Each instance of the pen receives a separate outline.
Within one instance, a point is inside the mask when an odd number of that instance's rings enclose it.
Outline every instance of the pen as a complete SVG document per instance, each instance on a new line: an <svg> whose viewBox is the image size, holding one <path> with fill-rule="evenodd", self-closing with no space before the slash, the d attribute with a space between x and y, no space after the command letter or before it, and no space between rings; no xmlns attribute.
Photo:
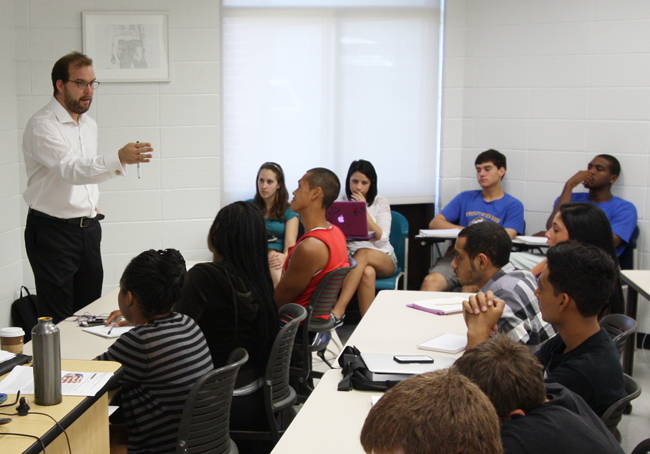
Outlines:
<svg viewBox="0 0 650 454"><path fill-rule="evenodd" d="M140 162L138 162L137 165L137 171L138 179L142 178L141 177ZM136 143L139 143L139 141L136 141ZM110 332L109 333L110 335Z"/></svg>
<svg viewBox="0 0 650 454"><path fill-rule="evenodd" d="M115 326L115 324L113 324L109 330L107 334L108 335L110 335L112 331Z"/></svg>

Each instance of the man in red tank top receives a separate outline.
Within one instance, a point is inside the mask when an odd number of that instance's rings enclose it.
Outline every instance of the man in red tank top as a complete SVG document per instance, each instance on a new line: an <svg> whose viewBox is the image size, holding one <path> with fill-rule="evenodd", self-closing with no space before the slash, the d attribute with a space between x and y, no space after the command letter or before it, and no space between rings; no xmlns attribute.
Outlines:
<svg viewBox="0 0 650 454"><path fill-rule="evenodd" d="M329 224L325 217L326 211L338 196L340 191L340 183L338 177L330 170L323 168L315 168L310 170L299 180L298 187L293 193L290 209L299 214L306 233L301 238L296 245L288 250L288 256L284 266L284 274L275 289L275 300L278 307L292 302L306 307L313 292L324 275L337 268L349 266L346 240L344 235L338 227Z"/></svg>

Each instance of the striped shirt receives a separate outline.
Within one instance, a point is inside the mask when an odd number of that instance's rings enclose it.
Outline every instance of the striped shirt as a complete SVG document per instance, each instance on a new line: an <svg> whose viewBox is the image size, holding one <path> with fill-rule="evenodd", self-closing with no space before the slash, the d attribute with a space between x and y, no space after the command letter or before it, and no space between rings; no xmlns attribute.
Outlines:
<svg viewBox="0 0 650 454"><path fill-rule="evenodd" d="M506 304L502 315L498 323L499 332L504 333L516 341L531 347L534 352L541 344L556 334L555 328L543 320L535 292L537 288L537 281L534 275L529 271L516 269L510 262L497 272L485 285L480 291L485 292L492 291L496 298L504 300Z"/></svg>
<svg viewBox="0 0 650 454"><path fill-rule="evenodd" d="M146 325L139 325L121 336L99 359L121 362L125 373L119 383L122 387L122 407L129 430L129 453L175 453L175 446L182 410L191 388L197 379L213 369L211 356L204 337L198 325L188 316L176 313L152 321Z"/></svg>

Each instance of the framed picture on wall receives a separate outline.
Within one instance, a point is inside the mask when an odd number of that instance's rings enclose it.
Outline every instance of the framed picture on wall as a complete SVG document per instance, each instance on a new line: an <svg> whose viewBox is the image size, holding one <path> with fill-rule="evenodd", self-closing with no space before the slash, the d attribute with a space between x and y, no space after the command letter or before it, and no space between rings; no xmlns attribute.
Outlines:
<svg viewBox="0 0 650 454"><path fill-rule="evenodd" d="M84 53L93 59L93 66L97 79L102 82L146 82L169 81L169 47L168 43L169 31L169 12L155 12L83 11L82 16L83 48Z"/></svg>

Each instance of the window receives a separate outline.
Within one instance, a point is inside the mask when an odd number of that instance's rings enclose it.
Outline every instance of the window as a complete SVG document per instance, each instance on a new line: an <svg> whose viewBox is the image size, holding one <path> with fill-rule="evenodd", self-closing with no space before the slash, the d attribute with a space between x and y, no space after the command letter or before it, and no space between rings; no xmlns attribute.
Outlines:
<svg viewBox="0 0 650 454"><path fill-rule="evenodd" d="M379 192L393 201L432 201L435 191L438 118L438 86L440 13L438 2L406 0L311 1L319 7L297 8L304 1L275 0L263 2L247 0L225 0L222 12L223 78L223 203L254 196L256 171L263 162L276 161L285 169L289 193L295 188L297 180L310 168L320 166L331 168L343 181L351 161L362 158L371 161L377 169ZM265 8L251 8L257 4L264 4ZM355 8L341 7L345 3Z"/></svg>

